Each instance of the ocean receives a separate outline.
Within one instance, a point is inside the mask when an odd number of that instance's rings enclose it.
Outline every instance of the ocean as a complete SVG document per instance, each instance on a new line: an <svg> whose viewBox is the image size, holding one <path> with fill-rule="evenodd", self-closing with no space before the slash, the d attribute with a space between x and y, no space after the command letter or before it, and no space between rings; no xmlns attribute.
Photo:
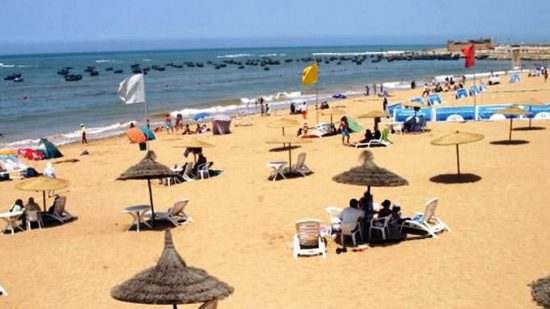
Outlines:
<svg viewBox="0 0 550 309"><path fill-rule="evenodd" d="M320 57L324 58L359 55L367 55L367 59L360 64L348 61L321 62L319 74L319 98L328 100L334 92L360 96L367 84L391 81L431 80L433 76L447 74L460 75L473 72L464 68L462 60L438 61L417 60L413 61L371 62L370 55L383 52L413 51L439 46L411 45L386 45L382 46L346 46L218 49L81 53L11 56L0 56L0 72L2 77L15 73L23 74L24 82L0 80L0 141L0 147L20 147L35 144L40 137L47 137L57 145L79 140L79 127L82 122L87 126L89 139L102 138L122 133L130 121L143 121L144 105L140 104L125 105L117 96L118 84L132 73L130 65L139 64L142 68L156 65L165 67L164 71L150 70L145 77L147 103L149 112L153 115L182 113L187 120L198 112L223 113L234 114L243 112L243 102L261 96L271 99L280 107L286 107L291 100L313 100L315 87L303 87L301 83L301 71L312 62L301 62L301 58ZM477 60L475 73L510 69L510 61ZM72 67L71 73L84 76L80 81L68 82L56 71L67 66ZM270 70L266 70L260 65L245 65L247 60L255 60L264 57L281 64L266 65ZM99 76L90 76L84 69L89 66L95 66ZM218 69L214 66L225 61L237 62ZM185 63L202 63L204 67L188 67ZM124 70L119 75L113 72L119 69Z"/></svg>

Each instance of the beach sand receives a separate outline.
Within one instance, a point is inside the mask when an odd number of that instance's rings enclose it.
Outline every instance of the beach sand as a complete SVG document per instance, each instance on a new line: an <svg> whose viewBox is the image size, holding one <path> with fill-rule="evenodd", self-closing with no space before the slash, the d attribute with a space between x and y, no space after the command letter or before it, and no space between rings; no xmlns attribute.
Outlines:
<svg viewBox="0 0 550 309"><path fill-rule="evenodd" d="M295 159L300 152L307 152L306 163L315 173L307 177L271 182L266 162L288 159L287 152L269 152L275 146L264 142L282 131L266 127L277 116L256 117L254 126L232 128L233 134L222 136L200 136L217 147L204 150L207 158L215 162L214 169L223 169L225 174L208 180L163 186L154 181L153 192L157 210L166 209L179 199L190 198L186 211L195 221L172 231L176 248L189 265L202 268L235 288L235 293L220 303L220 308L358 308L374 306L388 308L534 308L528 283L550 273L550 207L550 165L548 161L550 121L533 121L534 125L546 130L514 131L513 138L529 142L521 145L495 145L490 143L508 138L508 121L453 123L429 123L430 132L411 135L391 135L392 147L372 149L377 164L407 178L409 186L393 188L373 188L374 201L399 200L404 213L410 215L423 210L425 202L432 197L440 197L437 214L452 228L438 239L413 240L337 255L335 242L329 238L327 258L305 257L295 260L292 255L292 239L297 219L318 218L328 225L327 206L346 207L350 198L361 196L366 188L335 183L330 178L359 164L360 150L342 146L339 136L317 139L292 151ZM164 234L158 231L125 232L132 219L121 210L131 205L148 203L147 181L114 181L119 174L144 157L124 136L91 142L87 145L73 144L60 148L67 158L78 158L80 162L55 164L58 177L70 180L73 185L59 193L67 196L67 209L80 218L64 225L0 236L0 283L10 295L0 298L0 308L154 308L150 306L118 302L110 297L110 289L140 271L155 264L161 253ZM531 97L550 102L550 86L540 78L533 79L523 76L521 83L509 85L503 76L504 83L481 95L478 104L511 103ZM475 174L482 178L477 183L441 184L430 181L430 177L456 172L455 147L434 147L429 141L456 130L483 133L485 140L461 146L461 172ZM182 163L181 135L161 133L151 145L159 162L169 166ZM40 193L16 191L16 181L0 182L0 211L6 211L16 198L41 197ZM353 116L381 107L381 98L361 97L330 103L343 106ZM399 92L390 98L390 103L421 95L422 89ZM471 104L471 98L455 102L447 93L444 97L447 106ZM364 127L372 127L372 119L358 119ZM527 120L514 121L514 127L527 127ZM38 170L43 171L46 162L31 162ZM315 112L310 108L309 124L315 123ZM90 156L78 156L84 148L90 152ZM351 140L358 141L362 134L353 134ZM546 91L524 92L542 88ZM301 116L287 116L300 120Z"/></svg>

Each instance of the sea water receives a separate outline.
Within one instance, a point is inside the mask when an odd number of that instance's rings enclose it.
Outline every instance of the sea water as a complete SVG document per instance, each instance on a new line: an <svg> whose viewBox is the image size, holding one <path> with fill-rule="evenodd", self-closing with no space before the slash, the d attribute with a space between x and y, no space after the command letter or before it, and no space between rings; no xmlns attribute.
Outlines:
<svg viewBox="0 0 550 309"><path fill-rule="evenodd" d="M58 54L11 56L0 56L0 77L14 73L21 73L25 81L18 83L0 80L0 137L0 147L20 147L34 144L39 137L47 137L58 145L79 140L79 128L81 122L87 126L89 139L100 138L122 133L131 121L143 122L144 116L144 104L125 105L117 96L118 85L125 78L132 75L130 65L137 64L144 68L156 65L165 66L165 71L150 70L145 77L147 107L151 115L182 113L186 119L199 112L236 114L242 112L243 103L260 96L270 99L272 104L286 107L293 100L314 100L315 86L305 87L301 84L301 72L310 62L295 61L299 58L365 55L369 56L383 52L390 54L405 51L415 51L435 46L348 46L216 49ZM461 75L473 71L464 69L463 60L449 61L416 61L372 62L370 57L360 65L346 60L339 66L336 61L320 64L318 92L321 99L330 98L333 93L343 93L351 95L364 93L365 85L387 81L431 80L435 75L450 74ZM240 61L244 64L247 60L265 57L280 61L281 65L270 65L268 72L261 66L246 66L241 70L238 65L228 64L226 68L216 69L206 62L216 64L228 60ZM483 72L509 69L510 64L506 61L488 61L477 61L475 71ZM71 73L84 75L81 81L67 82L57 71L66 66L72 66ZM185 62L203 63L204 67L191 67L176 68L164 65L171 63L180 65ZM91 76L83 70L88 66L95 66L100 76ZM123 69L123 74L115 74L105 68ZM287 63L286 59L294 60Z"/></svg>

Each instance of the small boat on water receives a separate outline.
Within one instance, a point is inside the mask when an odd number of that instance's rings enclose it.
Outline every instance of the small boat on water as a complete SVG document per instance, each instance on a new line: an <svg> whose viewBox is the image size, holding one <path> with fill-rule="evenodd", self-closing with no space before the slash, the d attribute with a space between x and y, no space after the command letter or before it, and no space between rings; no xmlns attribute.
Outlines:
<svg viewBox="0 0 550 309"><path fill-rule="evenodd" d="M89 72L89 73L95 70L95 66L87 66L85 70L83 71L88 72Z"/></svg>
<svg viewBox="0 0 550 309"><path fill-rule="evenodd" d="M105 68L105 71L113 71L114 70L113 67L109 67Z"/></svg>
<svg viewBox="0 0 550 309"><path fill-rule="evenodd" d="M99 71L98 71L94 69L95 70L93 70L89 72L90 74L90 76L97 76L99 75Z"/></svg>
<svg viewBox="0 0 550 309"><path fill-rule="evenodd" d="M69 74L70 72L71 67L65 67L57 71L57 74L65 76Z"/></svg>
<svg viewBox="0 0 550 309"><path fill-rule="evenodd" d="M4 77L4 80L8 80L7 81L16 79L17 78L21 78L21 74L19 73L13 73L11 74L10 74Z"/></svg>
<svg viewBox="0 0 550 309"><path fill-rule="evenodd" d="M82 79L82 75L80 74L69 74L65 76L65 81L78 81Z"/></svg>
<svg viewBox="0 0 550 309"><path fill-rule="evenodd" d="M116 69L118 70L114 70L113 73L118 74L123 73L123 70L121 69Z"/></svg>
<svg viewBox="0 0 550 309"><path fill-rule="evenodd" d="M13 82L23 82L24 80L24 78L22 77L17 77L13 79Z"/></svg>
<svg viewBox="0 0 550 309"><path fill-rule="evenodd" d="M158 65L154 65L151 67L153 70L160 71L165 71L165 67Z"/></svg>

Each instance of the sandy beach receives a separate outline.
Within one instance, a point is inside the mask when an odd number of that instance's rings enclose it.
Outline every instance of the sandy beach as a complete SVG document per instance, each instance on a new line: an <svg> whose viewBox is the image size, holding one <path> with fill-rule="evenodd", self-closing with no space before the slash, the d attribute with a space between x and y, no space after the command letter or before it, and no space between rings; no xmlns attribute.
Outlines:
<svg viewBox="0 0 550 309"><path fill-rule="evenodd" d="M217 146L204 152L224 174L207 180L164 186L154 181L153 190L156 210L165 210L183 197L191 200L185 210L195 221L172 230L176 247L188 265L202 268L235 288L235 292L219 304L220 308L363 308L373 306L390 308L534 308L528 283L550 273L550 242L550 210L547 206L550 196L550 165L548 161L550 120L532 121L544 130L514 131L512 138L528 142L520 145L495 145L490 142L508 139L508 121L446 122L428 123L429 132L419 134L389 135L394 145L386 148L373 148L375 162L407 179L409 186L393 188L373 188L374 200L379 203L385 199L400 202L404 214L411 215L424 209L425 202L434 196L440 199L437 214L453 229L437 239L412 240L384 246L374 246L365 251L336 255L337 244L329 237L327 257L305 257L295 260L292 255L292 239L297 219L316 218L328 225L327 206L346 207L350 198L359 198L367 188L336 183L330 178L359 164L361 150L342 146L340 136L316 139L293 150L293 161L301 151L307 153L306 163L314 172L311 176L272 182L267 179L270 173L267 162L288 159L288 153L270 151L274 146L264 141L281 134L280 129L269 128L267 124L279 116L254 117L254 126L232 128L232 134L223 136L202 135L201 139ZM55 164L58 177L70 180L72 186L57 193L67 196L67 209L79 219L63 225L0 236L0 283L10 295L0 298L1 308L154 308L150 306L118 302L110 297L111 288L142 270L155 264L161 253L164 234L159 231L126 232L132 218L121 211L131 205L148 203L147 181L115 181L117 176L146 155L124 136L91 142L87 145L74 144L60 147L66 158L75 158L80 162ZM550 102L550 84L545 84L542 78L528 78L523 74L520 83L508 84L507 78L479 97L478 105L515 103L532 97L544 102ZM482 177L477 183L443 184L430 181L430 177L456 172L455 147L434 147L429 142L455 130L485 134L483 141L461 146L461 170ZM159 162L169 166L183 163L182 148L177 148L186 137L176 134L159 133L151 145ZM343 107L353 117L372 110L382 110L382 99L371 96L330 102ZM41 193L22 192L14 189L19 180L0 182L0 212L7 211L16 198L41 197ZM421 95L422 89L399 91L389 98L390 104ZM449 93L442 95L446 106L471 105L471 98L455 101ZM372 119L355 119L365 128L372 127ZM46 161L27 162L41 172ZM513 127L526 127L529 121L516 120ZM310 108L308 123L315 123L315 112ZM288 116L286 110L275 113L302 121L300 116ZM351 142L361 139L361 132L351 136ZM78 156L86 148L90 156ZM328 123L328 115L320 118Z"/></svg>

